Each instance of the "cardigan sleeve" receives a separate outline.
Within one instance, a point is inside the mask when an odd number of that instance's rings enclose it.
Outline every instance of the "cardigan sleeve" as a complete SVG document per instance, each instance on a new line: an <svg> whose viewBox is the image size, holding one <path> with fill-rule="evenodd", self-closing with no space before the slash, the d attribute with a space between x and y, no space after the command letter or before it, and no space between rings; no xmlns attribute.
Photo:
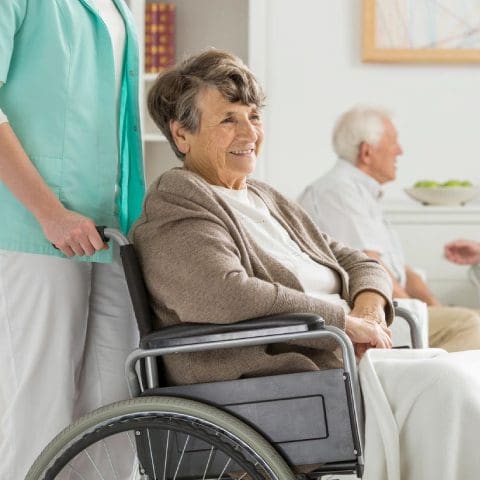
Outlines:
<svg viewBox="0 0 480 480"><path fill-rule="evenodd" d="M385 313L387 324L390 324L394 318L394 310L392 300L392 282L390 276L382 266L375 260L369 257L361 251L348 247L332 239L328 235L323 234L324 238L340 266L347 272L349 283L349 301L352 306L357 295L364 291L374 291L383 297L386 301Z"/></svg>

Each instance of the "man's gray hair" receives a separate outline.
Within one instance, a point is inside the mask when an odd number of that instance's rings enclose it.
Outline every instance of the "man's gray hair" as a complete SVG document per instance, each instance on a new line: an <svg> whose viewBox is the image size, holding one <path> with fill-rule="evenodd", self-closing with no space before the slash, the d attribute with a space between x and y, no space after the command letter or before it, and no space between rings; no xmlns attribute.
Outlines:
<svg viewBox="0 0 480 480"><path fill-rule="evenodd" d="M377 145L383 135L385 127L384 123L385 119L389 119L391 115L388 111L382 108L367 106L356 106L342 114L337 121L333 130L332 141L334 150L338 157L351 163L356 164L361 144L365 142L371 145Z"/></svg>

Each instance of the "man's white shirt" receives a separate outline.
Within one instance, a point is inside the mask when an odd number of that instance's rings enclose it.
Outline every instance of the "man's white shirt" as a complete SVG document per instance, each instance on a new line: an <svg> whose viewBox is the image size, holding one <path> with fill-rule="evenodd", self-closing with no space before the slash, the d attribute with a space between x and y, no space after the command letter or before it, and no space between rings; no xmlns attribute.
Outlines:
<svg viewBox="0 0 480 480"><path fill-rule="evenodd" d="M337 240L353 248L378 252L381 256L381 260L403 287L406 281L404 254L398 237L384 216L380 200L383 194L381 186L377 181L348 162L340 159L332 169L325 175L306 188L299 198L299 202L310 215L320 230L328 234Z"/></svg>

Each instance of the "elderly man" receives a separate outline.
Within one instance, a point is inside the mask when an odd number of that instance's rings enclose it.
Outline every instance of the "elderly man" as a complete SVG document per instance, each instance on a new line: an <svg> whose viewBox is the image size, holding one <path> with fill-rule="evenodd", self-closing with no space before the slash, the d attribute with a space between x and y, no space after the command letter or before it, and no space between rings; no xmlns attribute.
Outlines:
<svg viewBox="0 0 480 480"><path fill-rule="evenodd" d="M356 107L344 113L337 122L333 134L333 147L339 159L335 166L324 176L306 188L298 201L309 213L320 229L353 248L359 249L381 262L390 274L394 282L394 298L416 298L428 304L429 322L429 346L444 348L449 351L455 351L480 348L480 316L474 311L466 308L442 306L419 275L406 264L401 246L395 233L384 217L379 201L382 195L382 185L396 178L397 157L403 153L399 143L396 129L386 111L369 107Z"/></svg>

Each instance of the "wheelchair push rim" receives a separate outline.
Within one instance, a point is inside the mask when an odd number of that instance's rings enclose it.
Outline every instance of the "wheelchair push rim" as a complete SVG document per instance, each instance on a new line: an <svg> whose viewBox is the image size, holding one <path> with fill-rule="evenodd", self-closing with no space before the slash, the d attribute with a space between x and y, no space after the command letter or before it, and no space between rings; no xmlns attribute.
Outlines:
<svg viewBox="0 0 480 480"><path fill-rule="evenodd" d="M274 448L256 431L235 417L212 406L182 398L170 397L143 397L116 403L101 408L81 418L61 432L44 450L32 466L25 480L75 479L122 480L166 480L226 478L238 480L243 479L266 479L291 480L295 478L287 464ZM123 450L120 455L114 449L119 447Z"/></svg>

